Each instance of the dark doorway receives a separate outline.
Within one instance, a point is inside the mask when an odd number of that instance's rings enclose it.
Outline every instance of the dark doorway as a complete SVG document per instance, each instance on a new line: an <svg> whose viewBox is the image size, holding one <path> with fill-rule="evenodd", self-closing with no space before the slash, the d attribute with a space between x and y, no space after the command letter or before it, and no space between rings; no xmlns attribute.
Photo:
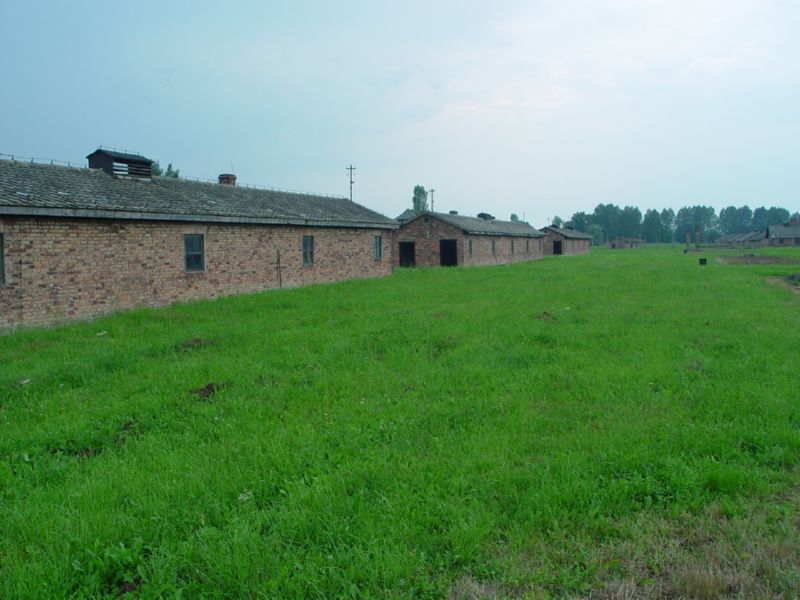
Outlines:
<svg viewBox="0 0 800 600"><path fill-rule="evenodd" d="M457 251L457 240L440 240L440 262L441 266L457 266L458 262Z"/></svg>
<svg viewBox="0 0 800 600"><path fill-rule="evenodd" d="M562 255L562 241L560 240L554 240L553 243L553 254L556 255Z"/></svg>
<svg viewBox="0 0 800 600"><path fill-rule="evenodd" d="M399 263L401 267L415 267L415 242L399 242Z"/></svg>

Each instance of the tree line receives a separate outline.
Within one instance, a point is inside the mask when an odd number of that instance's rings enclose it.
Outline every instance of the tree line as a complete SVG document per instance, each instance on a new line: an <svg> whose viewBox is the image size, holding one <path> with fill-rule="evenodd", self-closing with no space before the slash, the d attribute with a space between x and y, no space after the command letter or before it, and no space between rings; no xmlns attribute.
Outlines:
<svg viewBox="0 0 800 600"><path fill-rule="evenodd" d="M688 233L694 238L694 231L699 227L702 242L713 242L723 235L742 233L765 229L772 225L781 225L793 219L800 219L800 213L791 214L787 209L779 207L759 207L753 210L746 206L737 207L731 206L724 208L717 214L713 207L700 205L682 208L676 213L670 207L662 210L649 209L643 215L639 207L627 206L621 208L613 204L598 204L592 213L577 212L566 222L556 215L553 220L553 226L568 226L591 235L596 245L621 236L643 239L650 243L665 242L684 242Z"/></svg>

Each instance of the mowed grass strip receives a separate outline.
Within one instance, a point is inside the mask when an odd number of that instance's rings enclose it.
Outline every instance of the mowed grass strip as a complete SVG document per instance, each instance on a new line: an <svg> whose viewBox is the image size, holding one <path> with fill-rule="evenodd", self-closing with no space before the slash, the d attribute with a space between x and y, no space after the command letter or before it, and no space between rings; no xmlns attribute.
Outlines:
<svg viewBox="0 0 800 600"><path fill-rule="evenodd" d="M84 324L11 333L0 337L0 597L138 595L309 597L506 597L671 595L697 597L744 593L790 597L800 591L797 508L800 413L797 350L800 345L800 297L791 287L770 284L800 271L796 263L723 264L710 252L708 266L698 266L697 256L670 247L633 251L608 251L494 268L403 270L390 278L270 292L122 314ZM800 252L757 251L795 259ZM748 565L742 574L729 567L738 561Z"/></svg>

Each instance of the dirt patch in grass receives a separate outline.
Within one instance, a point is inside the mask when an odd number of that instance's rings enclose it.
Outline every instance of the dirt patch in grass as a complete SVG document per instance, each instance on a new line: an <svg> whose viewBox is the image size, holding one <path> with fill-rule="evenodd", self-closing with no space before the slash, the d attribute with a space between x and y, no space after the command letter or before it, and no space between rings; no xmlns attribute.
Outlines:
<svg viewBox="0 0 800 600"><path fill-rule="evenodd" d="M451 588L448 598L451 600L497 600L512 597L505 593L501 593L500 589L496 584L490 583L482 583L475 580L470 576L465 576L457 581Z"/></svg>
<svg viewBox="0 0 800 600"><path fill-rule="evenodd" d="M800 273L795 273L787 276L783 279L790 285L796 287L800 287Z"/></svg>
<svg viewBox="0 0 800 600"><path fill-rule="evenodd" d="M799 261L794 257L762 255L747 254L739 256L722 256L717 259L720 263L727 264L749 264L758 265L781 264L795 264Z"/></svg>
<svg viewBox="0 0 800 600"><path fill-rule="evenodd" d="M724 503L712 506L706 515L681 517L674 521L656 517L641 516L633 528L642 534L617 544L605 546L598 551L598 563L616 565L617 576L609 579L586 597L591 599L620 600L630 598L780 598L797 597L800 592L800 518L797 511L800 506L796 496L767 500L750 511L744 510L732 516Z"/></svg>
<svg viewBox="0 0 800 600"><path fill-rule="evenodd" d="M218 341L215 339L205 339L196 337L183 341L175 346L175 350L182 353L189 352L211 346L215 345Z"/></svg>
<svg viewBox="0 0 800 600"><path fill-rule="evenodd" d="M143 433L138 419L132 418L125 422L115 435L114 441L118 444L121 444L125 442L129 439L138 437Z"/></svg>
<svg viewBox="0 0 800 600"><path fill-rule="evenodd" d="M550 313L546 311L542 311L544 312L538 314L533 317L535 318L533 319L540 320L547 322L555 319L555 317Z"/></svg>
<svg viewBox="0 0 800 600"><path fill-rule="evenodd" d="M191 393L197 398L206 400L211 398L219 391L225 388L230 384L226 383L222 383L218 384L213 382L211 382L202 387L191 390Z"/></svg>
<svg viewBox="0 0 800 600"><path fill-rule="evenodd" d="M771 284L787 288L796 293L800 293L800 272L783 277L771 277L766 279Z"/></svg>
<svg viewBox="0 0 800 600"><path fill-rule="evenodd" d="M49 448L49 453L56 455L63 455L76 457L82 459L87 459L102 453L102 448L98 447L83 446L75 448L71 447L64 448L62 447Z"/></svg>
<svg viewBox="0 0 800 600"><path fill-rule="evenodd" d="M135 597L139 597L139 591L143 583L142 579L138 574L130 581L123 581L116 585L116 596L119 598L123 598L130 594L134 595Z"/></svg>

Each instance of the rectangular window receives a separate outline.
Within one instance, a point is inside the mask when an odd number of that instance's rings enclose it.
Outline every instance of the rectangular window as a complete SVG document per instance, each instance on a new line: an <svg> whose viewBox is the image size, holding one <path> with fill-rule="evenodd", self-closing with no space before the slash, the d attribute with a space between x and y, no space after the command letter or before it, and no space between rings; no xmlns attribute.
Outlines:
<svg viewBox="0 0 800 600"><path fill-rule="evenodd" d="M529 240L526 240L526 254L528 254L530 253Z"/></svg>
<svg viewBox="0 0 800 600"><path fill-rule="evenodd" d="M473 241L474 240L470 239L468 241L468 256L470 256L470 258L473 254Z"/></svg>
<svg viewBox="0 0 800 600"><path fill-rule="evenodd" d="M496 240L492 240L492 254L495 255L496 255Z"/></svg>
<svg viewBox="0 0 800 600"><path fill-rule="evenodd" d="M513 238L511 241L511 254L513 255L515 252L515 241Z"/></svg>
<svg viewBox="0 0 800 600"><path fill-rule="evenodd" d="M5 285L4 254L4 235L0 232L0 287L3 287Z"/></svg>
<svg viewBox="0 0 800 600"><path fill-rule="evenodd" d="M310 235L304 235L302 241L303 265L312 265L314 261L314 237Z"/></svg>
<svg viewBox="0 0 800 600"><path fill-rule="evenodd" d="M201 272L205 270L204 257L204 234L187 234L184 236L185 248L185 270L191 272Z"/></svg>
<svg viewBox="0 0 800 600"><path fill-rule="evenodd" d="M383 256L382 251L382 236L378 235L379 236L373 236L374 243L373 250L373 256L375 260L381 260Z"/></svg>

